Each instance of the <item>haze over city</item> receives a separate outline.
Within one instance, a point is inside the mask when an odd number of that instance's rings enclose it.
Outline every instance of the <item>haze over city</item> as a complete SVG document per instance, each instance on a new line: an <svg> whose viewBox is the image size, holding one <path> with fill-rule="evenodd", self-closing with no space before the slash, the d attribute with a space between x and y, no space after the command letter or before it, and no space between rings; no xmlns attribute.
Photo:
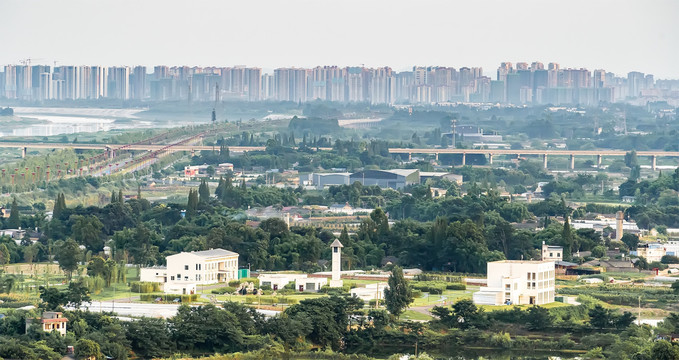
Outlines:
<svg viewBox="0 0 679 360"><path fill-rule="evenodd" d="M539 1L535 0L517 1L485 0L469 2L453 1L312 1L302 0L280 1L196 1L188 5L186 1L70 0L57 2L33 0L5 0L0 3L3 48L0 54L0 64L12 64L26 58L39 59L50 65L54 62L77 65L157 65L222 66L236 64L260 67L266 71L278 67L309 67L324 65L379 67L390 66L398 71L416 66L481 66L487 76L493 75L498 63L526 61L556 62L565 67L597 69L604 68L619 75L634 71L654 74L658 78L679 78L676 61L678 55L679 31L676 24L679 2L669 0L651 1Z"/></svg>

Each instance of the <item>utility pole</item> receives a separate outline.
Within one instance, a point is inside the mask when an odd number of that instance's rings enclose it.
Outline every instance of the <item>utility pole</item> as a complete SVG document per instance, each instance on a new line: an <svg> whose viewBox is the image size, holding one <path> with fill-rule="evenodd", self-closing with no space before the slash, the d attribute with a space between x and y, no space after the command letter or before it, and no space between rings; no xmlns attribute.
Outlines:
<svg viewBox="0 0 679 360"><path fill-rule="evenodd" d="M456 119L452 119L451 121L452 125L452 148L455 149L456 147L456 138L455 140L456 134L456 124L457 120Z"/></svg>

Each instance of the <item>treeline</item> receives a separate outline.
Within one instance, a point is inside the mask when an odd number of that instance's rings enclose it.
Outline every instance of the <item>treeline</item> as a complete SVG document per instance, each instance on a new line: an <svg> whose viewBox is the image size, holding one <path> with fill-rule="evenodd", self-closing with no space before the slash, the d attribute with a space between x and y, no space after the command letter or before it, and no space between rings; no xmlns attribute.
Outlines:
<svg viewBox="0 0 679 360"><path fill-rule="evenodd" d="M52 219L48 221L38 215L21 217L21 224L30 225L40 222L44 233L36 244L27 241L19 244L8 238L0 239L0 250L7 249L7 263L42 261L54 255L67 273L74 271L78 262L88 261L108 246L114 260L142 265L163 264L165 257L179 252L223 248L240 253L240 261L258 269L320 271L319 260L330 259L329 245L336 237L329 231L314 227L287 226L282 219L269 218L256 226L247 225L241 209L257 206L295 206L304 196L301 190L233 184L227 177L221 180L213 197L205 181L195 190L191 190L186 204L152 204L141 198L126 200L113 192L113 202L101 207L66 207L62 196L57 197ZM472 186L464 197L451 196L433 199L427 186L416 186L407 194L354 184L330 189L334 201L374 201L369 205L384 206L389 216L380 207L373 211L351 236L345 228L339 239L345 246L343 253L344 266L351 269L381 267L386 259L404 266L433 270L478 273L484 273L487 261L504 259L539 258L538 248L542 242L564 246L564 258L569 260L571 252L592 250L602 244L601 236L592 230L582 229L577 231L555 222L538 232L519 230L511 224L531 218L530 209L538 216L562 216L570 211L562 200L551 199L528 207L499 196L497 192ZM610 246L626 247L623 244L605 243ZM390 225L388 218L398 220Z"/></svg>

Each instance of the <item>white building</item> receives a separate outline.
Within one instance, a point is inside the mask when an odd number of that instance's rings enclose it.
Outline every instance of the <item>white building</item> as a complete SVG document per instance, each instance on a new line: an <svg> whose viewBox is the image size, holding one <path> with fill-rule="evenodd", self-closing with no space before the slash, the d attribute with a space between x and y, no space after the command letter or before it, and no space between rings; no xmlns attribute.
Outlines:
<svg viewBox="0 0 679 360"><path fill-rule="evenodd" d="M174 293L189 294L195 291L197 285L204 285L222 282L227 282L238 279L238 254L224 249L211 249L211 250L192 252L184 252L166 257L167 267L159 267L141 268L140 281L159 282L163 284L165 293Z"/></svg>
<svg viewBox="0 0 679 360"><path fill-rule="evenodd" d="M308 292L318 292L323 286L327 285L328 281L326 277L310 277L306 274L276 273L265 273L259 275L258 280L259 279L260 286L269 286L273 290L280 290L290 283L295 283L295 289L301 292L307 291Z"/></svg>
<svg viewBox="0 0 679 360"><path fill-rule="evenodd" d="M544 261L563 261L563 247L559 246L546 245L543 240L542 247L541 259Z"/></svg>
<svg viewBox="0 0 679 360"><path fill-rule="evenodd" d="M645 258L647 262L661 262L662 257L666 255L666 249L664 244L654 243L650 243L637 247L636 251L632 251L630 254ZM671 248L676 249L675 246L671 246Z"/></svg>
<svg viewBox="0 0 679 360"><path fill-rule="evenodd" d="M351 295L358 297L367 302L373 300L384 300L384 290L389 287L387 283L373 283L367 285L364 287L360 287L354 288L350 290Z"/></svg>
<svg viewBox="0 0 679 360"><path fill-rule="evenodd" d="M473 294L473 302L478 305L501 305L505 304L526 305L541 305L554 302L555 284L555 261L534 261L512 260L505 260L487 263L487 287L481 287L479 291Z"/></svg>

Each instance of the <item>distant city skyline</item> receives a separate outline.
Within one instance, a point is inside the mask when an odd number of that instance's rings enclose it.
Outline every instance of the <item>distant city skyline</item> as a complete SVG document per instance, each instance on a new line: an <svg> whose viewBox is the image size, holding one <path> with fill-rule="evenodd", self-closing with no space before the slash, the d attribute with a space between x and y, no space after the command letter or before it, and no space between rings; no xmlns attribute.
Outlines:
<svg viewBox="0 0 679 360"><path fill-rule="evenodd" d="M219 66L199 67L155 65L150 72L146 66L81 66L67 65L55 66L32 64L27 60L17 65L5 65L0 73L0 99L35 101L87 100L110 99L146 101L211 101L222 100L306 102L319 100L349 103L364 102L393 105L420 104L448 105L458 103L507 104L516 105L573 104L591 106L603 103L628 102L640 105L661 101L679 107L679 80L658 79L652 74L632 71L621 77L604 69L566 68L557 63L527 62L503 62L498 66L494 77L485 75L481 67L413 66L410 71L395 71L389 67L368 68L362 67L316 66L312 68L292 67L277 68L265 74L261 68L241 66L223 67Z"/></svg>
<svg viewBox="0 0 679 360"><path fill-rule="evenodd" d="M419 1L353 0L253 0L249 1L111 0L88 1L84 0L43 1L35 0L3 0L0 4L0 32L4 35L0 44L0 64L17 64L21 59L34 58L34 63L115 66L155 65L220 66L239 64L260 67L267 73L278 67L312 67L322 65L381 67L390 66L396 71L408 70L413 66L482 67L486 76L494 76L497 64L504 61L555 62L571 68L605 69L619 76L635 71L654 74L657 78L678 79L679 33L675 20L679 5L675 0L640 1L586 0L556 0L548 2L540 0L483 0L464 2L428 0Z"/></svg>

